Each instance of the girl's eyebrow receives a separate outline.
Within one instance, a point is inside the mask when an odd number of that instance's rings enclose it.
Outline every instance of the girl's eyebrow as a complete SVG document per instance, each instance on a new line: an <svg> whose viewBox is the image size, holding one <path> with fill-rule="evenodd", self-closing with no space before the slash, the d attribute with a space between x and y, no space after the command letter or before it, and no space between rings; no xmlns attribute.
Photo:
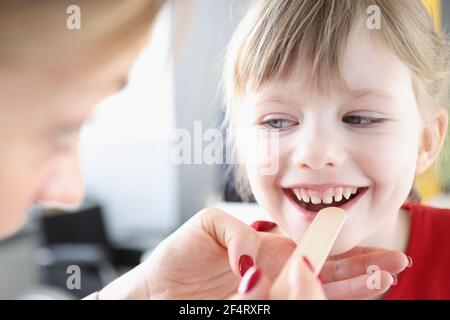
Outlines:
<svg viewBox="0 0 450 320"><path fill-rule="evenodd" d="M254 107L256 108L260 108L264 106L271 106L269 105L281 107L284 106L296 106L300 105L300 104L292 100L290 101L286 99L281 99L273 97L268 97L270 98L265 98L259 99L254 103Z"/></svg>
<svg viewBox="0 0 450 320"><path fill-rule="evenodd" d="M352 100L355 100L363 98L370 97L386 99L391 100L395 100L395 98L392 94L387 91L382 90L378 89L368 88L363 88L365 89L349 90L349 95Z"/></svg>
<svg viewBox="0 0 450 320"><path fill-rule="evenodd" d="M255 105L268 104L266 103L284 104L288 104L299 103L290 95L285 93L279 94L281 93L263 93L257 97L255 101Z"/></svg>
<svg viewBox="0 0 450 320"><path fill-rule="evenodd" d="M359 88L357 89L349 89L344 93L344 97L349 101L353 101L363 99L375 99L392 102L396 100L395 95L391 92L377 88ZM277 93L264 93L256 98L254 105L257 107L263 105L269 104L290 105L301 105L302 103L294 98L285 93L281 94Z"/></svg>

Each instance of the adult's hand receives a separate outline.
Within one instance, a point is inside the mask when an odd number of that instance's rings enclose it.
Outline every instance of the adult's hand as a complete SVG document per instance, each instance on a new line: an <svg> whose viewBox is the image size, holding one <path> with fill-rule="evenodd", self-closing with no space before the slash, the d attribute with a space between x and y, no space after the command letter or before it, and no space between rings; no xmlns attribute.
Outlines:
<svg viewBox="0 0 450 320"><path fill-rule="evenodd" d="M137 299L224 299L236 293L240 280L247 270L253 266L258 254L262 240L261 233L230 215L218 209L203 209L194 216L159 245L145 262L112 283L99 292L97 297L101 299L122 299L126 298ZM289 240L273 235L274 239L282 239L281 243L288 243L287 247L280 244L281 252L286 256L293 250Z"/></svg>
<svg viewBox="0 0 450 320"><path fill-rule="evenodd" d="M330 257L326 262L320 274L320 276L324 284L324 289L328 299L369 299L378 297L390 289L389 288L397 283L397 274L401 272L408 267L412 267L412 260L402 252L371 247L355 247L355 248L339 256Z"/></svg>
<svg viewBox="0 0 450 320"><path fill-rule="evenodd" d="M283 299L298 300L321 300L325 299L325 294L320 280L314 275L313 271L307 263L302 258L292 264L289 273L289 286L286 290L286 295ZM261 273L260 269L256 267L251 267L244 276L240 284L237 294L233 295L230 299L249 300L260 300L269 299L269 293L273 282L268 277Z"/></svg>
<svg viewBox="0 0 450 320"><path fill-rule="evenodd" d="M379 297L390 289L392 285L397 284L397 279L396 275L408 267L412 267L412 260L401 251L389 250L381 248L369 247L356 247L346 253L328 258L321 271L320 276L327 299L371 299ZM280 238L274 238L273 235L267 232L261 232L262 239L257 264L259 266L265 268L267 274L271 282L276 277L295 247L294 243L279 232L273 223L265 221L258 221L253 224L257 230L276 232Z"/></svg>
<svg viewBox="0 0 450 320"><path fill-rule="evenodd" d="M225 299L235 294L243 275L256 263L262 276L261 287L252 293L257 295L273 282L295 247L293 241L283 235L266 232L259 232L223 211L214 208L202 210L166 239L156 248L149 259L99 292L98 298L121 299L125 298L138 299ZM385 292L392 284L392 274L402 271L409 263L407 258L402 252L371 248L356 248L345 254L329 258L321 272L326 296L331 299L354 299L369 298ZM363 280L370 276L367 272L367 266L372 264L379 266L381 278L379 289L372 290L368 288ZM242 291L233 297L242 298Z"/></svg>

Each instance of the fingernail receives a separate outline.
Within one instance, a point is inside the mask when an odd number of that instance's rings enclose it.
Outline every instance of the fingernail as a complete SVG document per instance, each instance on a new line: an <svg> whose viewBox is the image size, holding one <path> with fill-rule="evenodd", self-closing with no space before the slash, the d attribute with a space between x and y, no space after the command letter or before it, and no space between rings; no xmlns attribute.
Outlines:
<svg viewBox="0 0 450 320"><path fill-rule="evenodd" d="M303 260L307 265L312 273L314 273L314 269L309 259L305 256L303 256Z"/></svg>
<svg viewBox="0 0 450 320"><path fill-rule="evenodd" d="M251 291L255 286L258 282L261 276L261 270L255 267L250 267L246 273L244 275L242 279L238 289L238 293L243 294L245 294Z"/></svg>
<svg viewBox="0 0 450 320"><path fill-rule="evenodd" d="M398 281L398 279L396 275L392 274L391 275L393 279L393 283L392 284L393 286L397 285Z"/></svg>
<svg viewBox="0 0 450 320"><path fill-rule="evenodd" d="M409 256L407 256L408 260L408 264L407 267L410 268L413 266L413 261L411 257Z"/></svg>
<svg viewBox="0 0 450 320"><path fill-rule="evenodd" d="M239 271L242 277L246 273L248 269L254 265L253 259L248 255L241 255L239 259Z"/></svg>
<svg viewBox="0 0 450 320"><path fill-rule="evenodd" d="M264 232L269 231L277 226L277 224L273 222L269 221L266 221L260 220L252 223L253 224L249 225L257 231Z"/></svg>
<svg viewBox="0 0 450 320"><path fill-rule="evenodd" d="M317 278L321 284L323 284L323 280L320 274L317 276Z"/></svg>

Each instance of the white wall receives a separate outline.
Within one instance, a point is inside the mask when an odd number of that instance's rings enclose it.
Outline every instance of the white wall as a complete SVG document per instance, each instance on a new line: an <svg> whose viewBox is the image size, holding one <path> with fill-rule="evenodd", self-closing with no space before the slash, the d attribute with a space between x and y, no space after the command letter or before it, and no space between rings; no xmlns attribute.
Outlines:
<svg viewBox="0 0 450 320"><path fill-rule="evenodd" d="M203 131L217 126L220 121L219 112L222 106L222 100L221 93L218 89L218 81L221 70L220 62L227 44L237 24L251 1L247 0L195 0L189 1L191 14L188 18L190 24L187 29L183 28L182 50L175 64L174 79L176 117L176 124L178 128L184 128L193 133L194 121L198 120L202 121ZM218 194L219 166L197 165L183 165L178 167L178 183L180 198L180 217L183 222L207 204L208 199ZM176 19L173 19L175 33L177 29Z"/></svg>
<svg viewBox="0 0 450 320"><path fill-rule="evenodd" d="M173 102L173 75L169 58L171 18L168 7L157 24L149 47L145 49L132 69L128 86L121 92L107 99L97 106L92 117L83 129L81 143L81 158L83 173L86 183L88 196L93 197L102 203L106 210L106 223L113 239L117 239L141 232L145 233L154 230L169 230L176 224L177 218L176 172L170 161L170 134L175 126Z"/></svg>

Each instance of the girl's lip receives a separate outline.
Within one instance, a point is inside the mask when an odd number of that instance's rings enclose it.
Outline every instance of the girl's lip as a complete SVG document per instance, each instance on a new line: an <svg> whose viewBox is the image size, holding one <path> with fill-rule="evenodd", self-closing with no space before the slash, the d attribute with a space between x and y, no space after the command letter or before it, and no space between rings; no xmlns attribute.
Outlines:
<svg viewBox="0 0 450 320"><path fill-rule="evenodd" d="M298 204L288 193L287 189L283 189L283 192L290 202L307 220L311 220L316 216L317 212L307 210ZM370 187L363 187L356 197L355 197L341 206L339 207L347 211L351 209L355 204L366 192L369 188Z"/></svg>

